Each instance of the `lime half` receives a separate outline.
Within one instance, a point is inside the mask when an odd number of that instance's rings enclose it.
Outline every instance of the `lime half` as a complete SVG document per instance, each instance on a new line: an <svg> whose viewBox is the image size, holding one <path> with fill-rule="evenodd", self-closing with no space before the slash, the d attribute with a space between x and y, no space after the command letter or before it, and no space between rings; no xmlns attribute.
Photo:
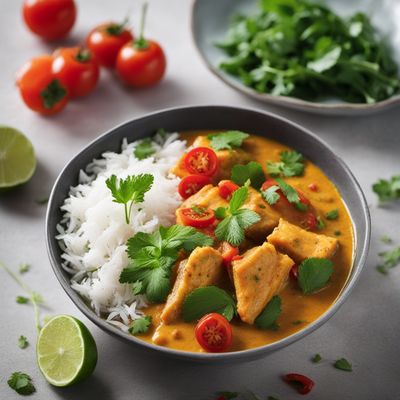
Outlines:
<svg viewBox="0 0 400 400"><path fill-rule="evenodd" d="M55 386L62 387L69 386L82 380L89 376L95 368L97 361L97 348L94 340L91 334L84 324L75 318L67 315L59 315L49 320L40 331L37 346L37 356L39 367L48 382Z"/></svg>
<svg viewBox="0 0 400 400"><path fill-rule="evenodd" d="M26 182L32 177L36 167L36 160L33 146L26 136L14 128L4 126L0 126L0 188L10 188Z"/></svg>

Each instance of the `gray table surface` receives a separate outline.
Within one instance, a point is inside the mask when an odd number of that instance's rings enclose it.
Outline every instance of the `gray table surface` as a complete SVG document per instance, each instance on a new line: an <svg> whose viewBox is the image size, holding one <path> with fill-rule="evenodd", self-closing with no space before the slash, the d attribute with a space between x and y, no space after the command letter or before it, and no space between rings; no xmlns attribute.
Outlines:
<svg viewBox="0 0 400 400"><path fill-rule="evenodd" d="M0 27L1 80L0 85L1 123L17 127L27 134L34 144L39 162L37 172L27 186L0 199L0 260L14 269L20 262L28 262L33 268L25 277L31 287L43 294L48 304L47 314L68 313L82 319L92 332L98 344L99 358L97 369L91 378L77 386L60 390L47 384L36 367L34 343L35 335L31 306L15 304L15 297L21 291L4 273L0 272L1 321L0 326L0 398L10 400L20 397L7 386L6 379L14 370L24 370L33 377L38 392L30 398L39 399L212 399L216 390L252 390L265 399L269 394L285 400L300 397L279 378L282 374L294 371L311 376L316 382L315 390L306 398L313 399L400 399L400 347L399 343L400 269L394 270L386 277L376 272L377 253L386 247L378 240L383 233L393 237L399 245L400 204L379 208L370 186L374 180L400 172L399 152L400 148L400 108L378 114L359 117L326 117L268 107L248 99L226 87L208 72L194 49L189 32L190 0L151 1L147 30L150 37L158 38L166 49L169 64L166 79L157 88L135 92L124 89L109 72L103 71L99 87L92 96L70 104L64 112L53 118L42 118L24 107L13 84L16 69L32 56L51 51L55 46L44 43L26 31L20 19L20 1L1 0ZM52 272L46 253L44 231L45 207L35 204L34 199L46 197L56 177L66 162L84 146L103 132L122 122L154 110L174 106L212 103L268 109L302 124L316 133L336 150L351 168L363 187L372 212L372 242L368 262L359 282L347 302L331 320L318 330L304 339L263 359L251 363L219 366L190 364L144 354L104 333L85 318L75 307L63 291ZM130 8L137 24L139 3L126 0L104 2L79 0L79 17L75 28L67 43L78 43L89 29L100 22L111 19L120 20ZM332 368L331 361L344 356L353 362L354 372L348 373ZM20 334L26 335L32 344L22 351L15 345ZM318 365L311 364L310 357L318 351L326 359Z"/></svg>

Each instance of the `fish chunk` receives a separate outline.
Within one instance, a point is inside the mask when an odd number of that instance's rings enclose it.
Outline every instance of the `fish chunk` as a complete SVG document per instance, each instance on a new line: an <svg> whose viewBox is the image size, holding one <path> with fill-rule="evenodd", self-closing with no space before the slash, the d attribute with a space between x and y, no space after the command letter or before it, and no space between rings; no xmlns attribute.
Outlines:
<svg viewBox="0 0 400 400"><path fill-rule="evenodd" d="M222 257L218 251L210 247L197 247L190 255L188 259L181 261L178 268L177 277L172 291L168 297L167 301L161 314L161 320L166 324L174 322L180 315L183 303L187 295L195 289L201 287L217 284L223 274Z"/></svg>
<svg viewBox="0 0 400 400"><path fill-rule="evenodd" d="M304 259L313 257L320 258L331 258L337 250L339 241L337 239L322 234L318 234L305 230L282 219L280 219L279 224L267 238L268 242L272 244L280 251L288 255L298 263L302 262Z"/></svg>
<svg viewBox="0 0 400 400"><path fill-rule="evenodd" d="M237 300L237 311L242 321L249 324L253 324L255 320L265 307L274 295L278 293L283 287L287 280L289 272L295 262L289 257L278 252L273 245L266 242L260 246L252 248L243 254L243 258L232 262L233 277Z"/></svg>

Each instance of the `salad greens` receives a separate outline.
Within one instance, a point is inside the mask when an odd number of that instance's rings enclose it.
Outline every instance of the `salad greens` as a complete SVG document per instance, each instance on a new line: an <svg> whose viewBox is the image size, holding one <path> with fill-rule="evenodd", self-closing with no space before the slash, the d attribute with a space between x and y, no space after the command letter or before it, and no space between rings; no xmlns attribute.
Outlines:
<svg viewBox="0 0 400 400"><path fill-rule="evenodd" d="M222 70L237 77L246 85L261 93L268 93L272 95L289 96L312 100L335 96L349 102L360 103L374 103L389 98L399 91L400 83L398 75L398 68L387 46L377 34L368 17L364 14L359 12L348 18L342 18L325 6L306 0L259 0L259 12L251 16L240 15L235 17L224 40L216 45L229 56L219 65Z"/></svg>

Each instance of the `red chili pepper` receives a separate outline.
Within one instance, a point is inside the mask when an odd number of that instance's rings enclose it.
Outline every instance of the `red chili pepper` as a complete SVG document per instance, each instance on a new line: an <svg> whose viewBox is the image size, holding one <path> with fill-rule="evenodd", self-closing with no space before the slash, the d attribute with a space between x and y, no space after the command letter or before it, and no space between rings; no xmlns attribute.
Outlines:
<svg viewBox="0 0 400 400"><path fill-rule="evenodd" d="M312 183L308 185L309 190L316 192L318 191L318 187L316 183Z"/></svg>
<svg viewBox="0 0 400 400"><path fill-rule="evenodd" d="M296 373L289 373L283 377L284 381L286 382L297 389L298 393L303 394L308 394L313 388L315 384L313 380L312 380L306 376Z"/></svg>
<svg viewBox="0 0 400 400"><path fill-rule="evenodd" d="M298 264L294 264L289 273L290 280L291 278L293 281L297 281L298 279L298 268L299 268Z"/></svg>

